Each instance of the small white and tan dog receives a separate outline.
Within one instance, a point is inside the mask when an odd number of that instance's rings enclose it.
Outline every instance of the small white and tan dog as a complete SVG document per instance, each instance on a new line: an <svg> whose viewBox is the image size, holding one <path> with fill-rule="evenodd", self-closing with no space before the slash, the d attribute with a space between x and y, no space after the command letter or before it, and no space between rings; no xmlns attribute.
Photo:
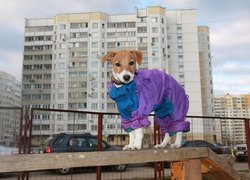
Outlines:
<svg viewBox="0 0 250 180"><path fill-rule="evenodd" d="M109 61L112 65L112 72L111 83L109 89L109 93L111 97L116 103L121 116L122 125L123 129L129 133L129 144L124 147L123 150L140 150L142 146L143 132L143 127L148 126L151 122L146 118L151 112L155 112L155 119L161 130L161 132L165 137L161 144L154 145L155 148L165 148L169 142L172 135L176 134L176 138L175 143L170 146L173 148L177 148L181 146L182 136L183 132L189 131L190 123L184 120L188 110L188 98L183 88L169 75L159 70L146 70L142 71L138 70L138 65L142 64L142 54L140 51L130 50L122 50L120 51L113 51L109 52L102 58L102 62Z"/></svg>

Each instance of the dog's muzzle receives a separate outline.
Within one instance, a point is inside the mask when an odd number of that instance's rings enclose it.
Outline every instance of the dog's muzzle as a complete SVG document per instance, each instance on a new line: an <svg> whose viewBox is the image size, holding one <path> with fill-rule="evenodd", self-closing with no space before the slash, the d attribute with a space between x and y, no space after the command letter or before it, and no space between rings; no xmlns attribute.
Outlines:
<svg viewBox="0 0 250 180"><path fill-rule="evenodd" d="M129 81L131 77L131 76L126 74L126 75L123 76L123 78L125 81Z"/></svg>

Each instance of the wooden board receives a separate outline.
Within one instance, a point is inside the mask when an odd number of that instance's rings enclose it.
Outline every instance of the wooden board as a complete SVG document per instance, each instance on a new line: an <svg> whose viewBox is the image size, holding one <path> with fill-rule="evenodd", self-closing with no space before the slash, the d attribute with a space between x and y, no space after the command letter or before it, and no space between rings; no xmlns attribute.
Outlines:
<svg viewBox="0 0 250 180"><path fill-rule="evenodd" d="M98 166L102 166L120 164L132 164L149 162L168 161L180 161L189 159L193 159L204 158L208 157L208 148L181 148L179 149L152 149L137 151L121 151L97 152L63 153L37 154L27 154L8 156L0 156L0 172L14 172L29 171L50 169L54 169L66 167L77 167Z"/></svg>
<svg viewBox="0 0 250 180"><path fill-rule="evenodd" d="M76 167L99 166L113 165L120 164L131 164L151 162L158 162L163 161L174 162L179 162L184 163L184 165L180 172L184 174L184 178L186 175L191 176L186 172L191 172L198 176L196 179L199 179L202 172L208 174L211 178L218 179L233 179L237 180L241 179L237 171L233 169L232 165L222 158L207 148L180 148L178 149L150 149L138 151L127 151L91 152L69 153L59 153L37 154L24 154L8 156L0 156L0 173L9 172L36 171L40 170L55 169L69 167Z"/></svg>
<svg viewBox="0 0 250 180"><path fill-rule="evenodd" d="M240 180L241 178L239 174L233 167L226 159L222 158L212 151L209 151L209 153L208 158L202 159L202 165L208 168L208 174L210 174L210 178L211 180L213 176L216 179L221 179L225 178L229 180L232 179L236 180Z"/></svg>

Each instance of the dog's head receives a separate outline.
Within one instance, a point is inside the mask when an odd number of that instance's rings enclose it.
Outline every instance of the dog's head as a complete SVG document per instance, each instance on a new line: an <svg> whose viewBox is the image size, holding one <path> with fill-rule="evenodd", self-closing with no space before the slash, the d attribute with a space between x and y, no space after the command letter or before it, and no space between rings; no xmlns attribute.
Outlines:
<svg viewBox="0 0 250 180"><path fill-rule="evenodd" d="M127 84L134 80L133 79L137 69L137 64L139 64L140 65L142 61L142 52L134 50L122 50L120 51L110 51L100 60L103 62L108 61L112 63L112 68L113 78L118 81L119 81L124 84Z"/></svg>

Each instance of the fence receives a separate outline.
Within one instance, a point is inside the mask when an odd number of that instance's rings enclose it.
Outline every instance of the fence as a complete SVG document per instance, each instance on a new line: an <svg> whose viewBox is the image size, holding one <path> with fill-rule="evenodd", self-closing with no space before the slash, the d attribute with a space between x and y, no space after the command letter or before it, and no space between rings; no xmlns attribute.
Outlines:
<svg viewBox="0 0 250 180"><path fill-rule="evenodd" d="M105 140L110 144L119 146L123 146L128 143L128 135L122 130L118 113L100 113L81 111L50 109L40 109L34 108L30 111L26 109L24 112L21 108L17 110L21 113L18 119L22 125L16 126L19 132L19 153L29 154L30 153L39 153L42 142L48 138L56 134L65 133L79 134L90 133L97 136L99 141L97 150L101 152L101 140ZM247 129L246 133L249 133L249 123L247 119L239 118L224 118L214 117L192 116L187 116L187 120L191 122L191 131L183 136L184 140L190 140L203 139L212 143L221 143L222 145L231 147L237 144L246 143L246 138L245 133L239 133L243 132ZM98 167L96 175L98 179L131 179L144 177L149 178L153 178L170 176L170 170L165 168L163 163L157 163L152 167L152 163L141 164L137 165L129 165L127 172L114 173L110 171L101 173L101 168ZM151 126L146 128L143 142L144 148L150 148L155 144L160 142L162 138L157 127L153 122L153 116L148 118L152 121ZM29 173L22 173L17 177L24 179L24 178L29 179ZM91 174L84 174L84 179L93 179L93 173ZM70 175L78 180L83 175L75 173ZM228 129L229 125L229 124L233 127L231 131ZM0 108L2 112L8 108Z"/></svg>

